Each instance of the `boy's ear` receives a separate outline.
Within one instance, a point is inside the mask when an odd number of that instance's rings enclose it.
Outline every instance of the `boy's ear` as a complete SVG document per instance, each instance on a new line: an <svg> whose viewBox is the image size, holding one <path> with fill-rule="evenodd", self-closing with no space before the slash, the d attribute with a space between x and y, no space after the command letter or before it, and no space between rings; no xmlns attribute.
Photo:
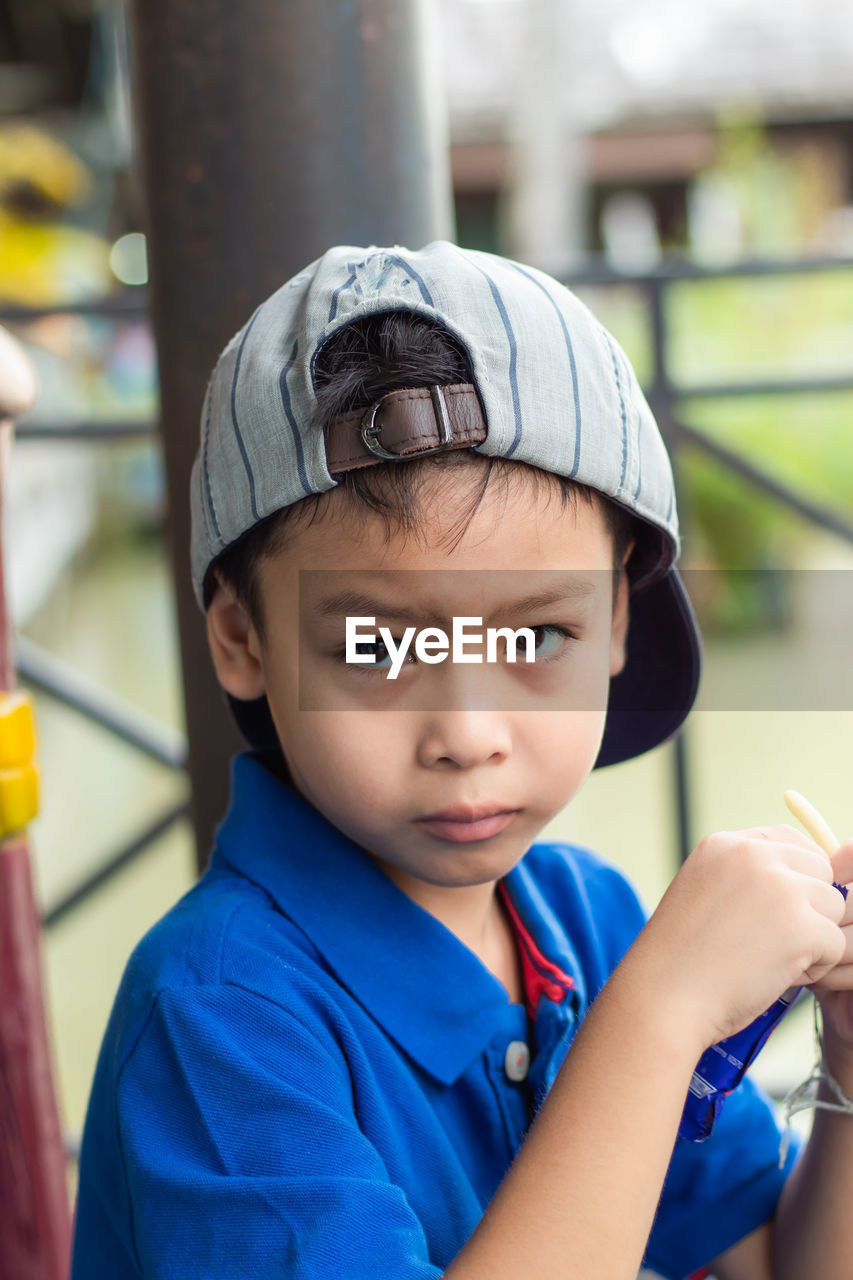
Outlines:
<svg viewBox="0 0 853 1280"><path fill-rule="evenodd" d="M207 634L212 658L218 680L226 692L239 699L252 700L262 696L266 691L260 644L257 632L244 606L239 602L231 589L217 577L214 592L207 611Z"/></svg>
<svg viewBox="0 0 853 1280"><path fill-rule="evenodd" d="M630 584L625 565L633 549L634 541L632 540L625 554L620 571L620 579L614 607L611 634L611 656L610 673L611 677L620 673L625 665L627 653L626 643L630 620L629 593Z"/></svg>

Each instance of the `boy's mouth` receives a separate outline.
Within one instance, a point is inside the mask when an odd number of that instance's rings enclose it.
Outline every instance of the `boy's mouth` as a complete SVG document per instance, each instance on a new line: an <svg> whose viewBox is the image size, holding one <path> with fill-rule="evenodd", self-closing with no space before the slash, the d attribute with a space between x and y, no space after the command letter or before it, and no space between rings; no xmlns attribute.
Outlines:
<svg viewBox="0 0 853 1280"><path fill-rule="evenodd" d="M488 838L503 830L519 810L502 808L495 803L485 803L476 806L462 805L451 807L418 820L419 824L436 836L454 842L465 842Z"/></svg>

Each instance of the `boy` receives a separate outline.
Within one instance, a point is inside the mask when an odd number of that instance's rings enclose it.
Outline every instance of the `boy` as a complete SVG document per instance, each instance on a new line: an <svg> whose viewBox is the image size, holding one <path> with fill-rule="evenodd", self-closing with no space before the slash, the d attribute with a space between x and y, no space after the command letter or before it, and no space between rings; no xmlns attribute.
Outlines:
<svg viewBox="0 0 853 1280"><path fill-rule="evenodd" d="M235 760L231 804L205 876L140 943L128 964L102 1048L83 1139L73 1276L505 1280L633 1280L641 1267L674 1280L710 1263L720 1280L848 1276L853 1247L853 1118L822 1112L796 1169L778 1168L779 1132L766 1099L748 1079L733 1092L705 1145L675 1140L693 1069L705 1048L748 1023L792 984L820 982L828 1067L848 1097L853 1091L853 914L830 883L853 880L853 840L829 863L812 842L786 825L714 834L698 845L648 923L622 874L585 849L534 841L597 766L632 757L672 736L691 708L699 673L698 634L675 569L677 521L667 454L624 354L576 298L545 274L441 242L422 250L334 248L263 303L221 356L208 387L193 483L193 571L218 677L254 750ZM515 663L499 645L485 663L441 645L460 620L526 631Z"/></svg>

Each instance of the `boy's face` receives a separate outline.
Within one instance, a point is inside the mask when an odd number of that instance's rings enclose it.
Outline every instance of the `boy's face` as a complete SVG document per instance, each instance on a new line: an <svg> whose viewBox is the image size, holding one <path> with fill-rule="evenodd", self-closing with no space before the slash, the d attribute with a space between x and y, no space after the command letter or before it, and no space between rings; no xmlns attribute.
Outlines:
<svg viewBox="0 0 853 1280"><path fill-rule="evenodd" d="M207 619L219 679L232 695L249 699L266 693L293 784L318 810L376 860L416 901L426 886L455 888L496 881L519 861L546 823L578 792L594 764L604 728L609 679L622 668L628 619L627 580L623 573L614 606L612 540L598 505L563 506L555 493L520 484L497 502L491 486L460 540L453 544L454 520L472 492L471 481L456 474L422 490L422 513L429 538L416 541L395 533L387 540L380 516L343 520L345 496L333 491L322 520L288 529L286 548L260 563L258 583L264 618L263 641L228 591L217 589ZM406 627L439 623L450 636L453 616L482 616L484 626L537 627L537 661L528 665L521 645L516 665L405 662L395 682L387 679L388 660L379 647L374 668L343 662L345 615L371 615L399 641ZM553 603L513 610L525 598L569 585L569 595ZM376 609L344 603L329 613L332 598L348 591L377 602ZM461 809L461 815L434 818L448 809ZM383 605L408 616L383 614ZM483 810L492 816L465 822Z"/></svg>

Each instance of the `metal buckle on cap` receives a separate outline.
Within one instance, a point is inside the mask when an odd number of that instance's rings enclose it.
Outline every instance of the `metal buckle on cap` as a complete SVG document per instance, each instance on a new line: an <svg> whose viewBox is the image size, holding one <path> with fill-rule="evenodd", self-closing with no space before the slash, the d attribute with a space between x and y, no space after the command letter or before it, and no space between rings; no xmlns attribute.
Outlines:
<svg viewBox="0 0 853 1280"><path fill-rule="evenodd" d="M447 448L453 441L452 431L445 398L441 386L432 386L429 390L438 429L439 443L401 454L390 452L383 447L379 439L381 426L375 422L377 413L388 396L383 397L367 410L362 420L361 429L361 438L366 448L378 457L390 460L406 460L424 456Z"/></svg>

